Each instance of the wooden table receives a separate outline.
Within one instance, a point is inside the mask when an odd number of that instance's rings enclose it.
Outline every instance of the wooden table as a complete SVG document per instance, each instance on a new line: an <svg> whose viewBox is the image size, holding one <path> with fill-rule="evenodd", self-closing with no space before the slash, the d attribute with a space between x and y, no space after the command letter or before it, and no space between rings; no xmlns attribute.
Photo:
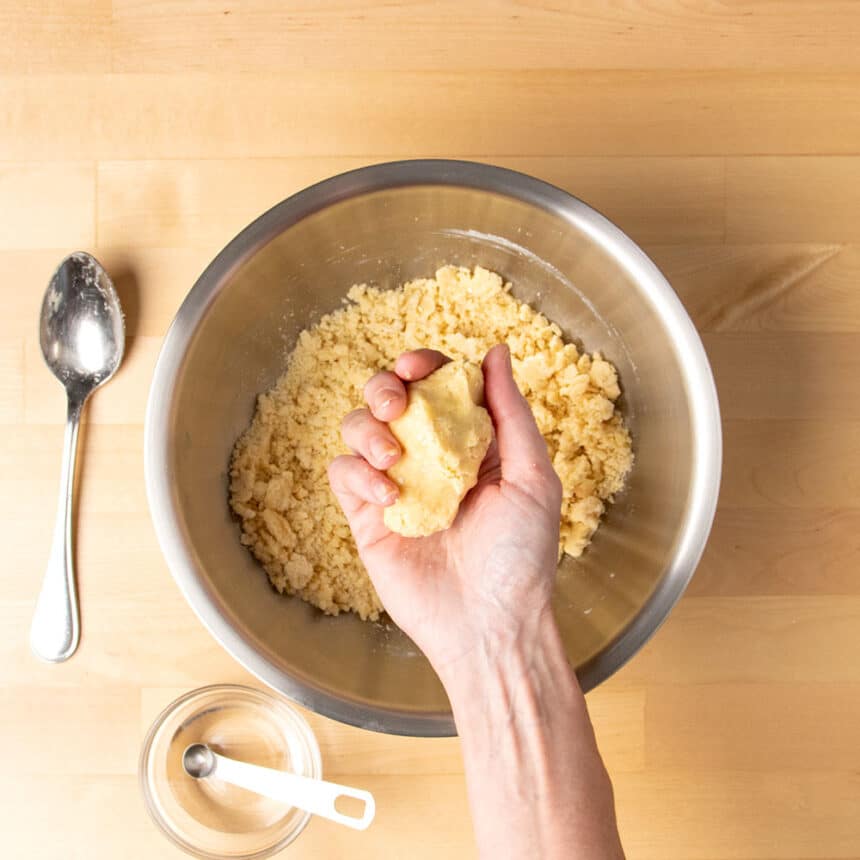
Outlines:
<svg viewBox="0 0 860 860"><path fill-rule="evenodd" d="M516 167L564 186L605 212L650 252L678 290L700 329L717 377L724 418L725 466L719 511L707 554L688 593L651 645L588 699L613 781L630 860L804 860L860 857L860 262L860 5L851 2L647 3L438 2L408 3L163 0L0 0L0 399L4 573L0 583L3 769L0 782L3 858L164 858L180 856L148 821L137 786L136 766L141 737L154 715L177 694L201 684L253 681L207 634L180 597L156 545L144 497L141 442L146 393L161 338L184 295L207 262L249 219L306 184L353 166L403 156L460 156ZM78 559L84 630L80 651L64 666L41 665L27 650L27 629L51 539L64 413L62 391L41 363L35 322L44 287L59 258L75 249L93 250L113 274L127 313L128 357L116 379L93 399L82 437ZM392 738L363 732L311 715L328 774L374 790L380 812L371 830L361 835L315 820L288 854L297 858L466 858L474 855L457 741Z"/></svg>

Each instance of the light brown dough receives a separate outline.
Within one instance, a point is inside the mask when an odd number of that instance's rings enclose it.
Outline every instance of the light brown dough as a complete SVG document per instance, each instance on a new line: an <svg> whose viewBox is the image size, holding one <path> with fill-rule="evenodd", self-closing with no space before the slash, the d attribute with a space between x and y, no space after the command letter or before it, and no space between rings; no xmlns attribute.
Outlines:
<svg viewBox="0 0 860 860"><path fill-rule="evenodd" d="M398 500L384 510L384 522L389 529L407 537L422 537L449 528L456 516L461 501L477 481L478 471L494 434L488 411L483 408L483 376L481 368L472 362L451 361L426 378L408 385L408 404L404 413L388 425L404 451L400 459L387 473L401 488Z"/></svg>
<svg viewBox="0 0 860 860"><path fill-rule="evenodd" d="M451 357L480 363L491 346L505 341L511 349L514 375L534 414L564 488L560 529L560 549L575 557L582 553L597 527L606 502L622 489L633 460L630 437L614 401L621 395L614 366L599 354L580 353L574 344L565 342L558 326L515 297L499 275L485 269L444 266L432 278L416 279L390 291L359 284L349 291L349 302L301 333L276 386L259 397L253 421L236 443L230 469L230 503L241 524L241 540L260 561L277 591L298 595L331 615L351 610L364 619L377 619L383 607L360 560L348 524L328 485L326 470L333 457L345 452L339 426L345 414L364 405L363 386L376 371L391 367L401 352L431 346Z"/></svg>

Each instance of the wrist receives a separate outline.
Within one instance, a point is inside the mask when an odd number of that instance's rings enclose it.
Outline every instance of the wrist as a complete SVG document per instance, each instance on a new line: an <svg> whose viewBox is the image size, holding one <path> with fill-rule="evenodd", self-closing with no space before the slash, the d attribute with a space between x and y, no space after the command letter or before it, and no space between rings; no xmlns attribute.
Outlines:
<svg viewBox="0 0 860 860"><path fill-rule="evenodd" d="M485 708L530 690L538 690L544 687L570 691L581 698L577 680L568 662L563 643L550 607L546 608L516 623L487 628L473 637L470 646L457 657L436 667L456 715L470 707Z"/></svg>

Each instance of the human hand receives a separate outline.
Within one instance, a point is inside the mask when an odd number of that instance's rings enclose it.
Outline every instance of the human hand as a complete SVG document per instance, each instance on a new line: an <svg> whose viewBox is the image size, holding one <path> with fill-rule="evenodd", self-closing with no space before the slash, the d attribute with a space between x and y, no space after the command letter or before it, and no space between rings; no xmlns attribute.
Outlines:
<svg viewBox="0 0 860 860"><path fill-rule="evenodd" d="M463 501L451 528L423 538L404 538L385 527L382 508L396 501L398 488L384 473L400 456L400 447L386 424L403 413L407 402L405 382L424 378L448 360L433 349L401 354L392 372L379 372L364 387L368 407L346 415L342 427L343 440L356 454L337 457L329 467L329 481L347 517L362 560L388 613L422 650L443 678L474 651L499 648L535 633L550 611L549 606L557 559L562 488L530 409L513 378L508 347L500 344L489 351L483 363L485 400L495 428L495 438L480 469L478 482Z"/></svg>
<svg viewBox="0 0 860 860"><path fill-rule="evenodd" d="M403 413L408 399L404 382L423 378L447 360L440 353L426 349L400 356L393 371L376 374L364 389L369 408L355 411L343 420L343 438L356 455L338 457L329 468L330 483L347 516L362 559L389 614L422 649L448 689L462 745L478 846L481 857L576 857L624 860L615 820L612 789L598 752L584 700L549 608L557 556L562 488L529 407L514 383L507 346L498 346L489 351L483 363L485 400L495 428L495 438L482 465L477 483L463 501L452 527L424 538L405 538L386 529L382 508L395 500L398 488L384 473L401 454L387 423ZM522 792L541 795L540 804L522 804Z"/></svg>

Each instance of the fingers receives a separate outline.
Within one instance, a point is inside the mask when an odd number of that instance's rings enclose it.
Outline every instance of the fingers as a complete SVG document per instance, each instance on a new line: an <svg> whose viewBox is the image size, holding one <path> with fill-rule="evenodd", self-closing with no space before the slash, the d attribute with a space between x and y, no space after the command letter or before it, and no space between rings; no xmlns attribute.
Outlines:
<svg viewBox="0 0 860 860"><path fill-rule="evenodd" d="M513 379L509 348L504 344L493 347L488 353L483 362L485 384L484 389L486 402L494 423L503 479L512 483L527 486L539 483L545 488L548 483L559 492L557 477L551 463L545 441L539 431L529 406Z"/></svg>
<svg viewBox="0 0 860 860"><path fill-rule="evenodd" d="M398 417L405 410L407 402L406 388L402 380L394 373L387 371L382 371L373 376L366 384L364 390L365 399L373 416L381 421L388 422Z"/></svg>
<svg viewBox="0 0 860 860"><path fill-rule="evenodd" d="M420 349L402 354L396 359L394 370L399 378L409 381L414 381L424 378L451 360L439 351L428 349Z"/></svg>
<svg viewBox="0 0 860 860"><path fill-rule="evenodd" d="M385 470L391 467L400 456L401 450L397 441L389 429L387 424L373 417L368 409L359 409L348 414L344 419L341 426L342 438L347 446L377 469Z"/></svg>
<svg viewBox="0 0 860 860"><path fill-rule="evenodd" d="M424 378L450 360L440 352L428 348L400 354L395 364L394 372L386 371L379 372L369 380L364 389L364 396L373 417L383 422L389 422L400 416L407 406L407 395L404 380L412 381Z"/></svg>
<svg viewBox="0 0 860 860"><path fill-rule="evenodd" d="M385 507L394 503L398 495L398 486L385 475L372 467L366 460L356 456L342 455L333 460L328 469L329 482L334 493L347 516L353 515L366 504Z"/></svg>
<svg viewBox="0 0 860 860"><path fill-rule="evenodd" d="M328 476L331 487L348 520L360 550L390 534L384 523L382 508L389 506L399 497L399 487L384 473L401 455L400 447L387 424L403 413L408 402L405 381L421 379L450 360L439 352L425 349L401 355L395 365L395 373L386 371L378 373L365 384L364 395L369 408L355 410L344 418L341 429L344 441L358 456L338 456L328 467Z"/></svg>

